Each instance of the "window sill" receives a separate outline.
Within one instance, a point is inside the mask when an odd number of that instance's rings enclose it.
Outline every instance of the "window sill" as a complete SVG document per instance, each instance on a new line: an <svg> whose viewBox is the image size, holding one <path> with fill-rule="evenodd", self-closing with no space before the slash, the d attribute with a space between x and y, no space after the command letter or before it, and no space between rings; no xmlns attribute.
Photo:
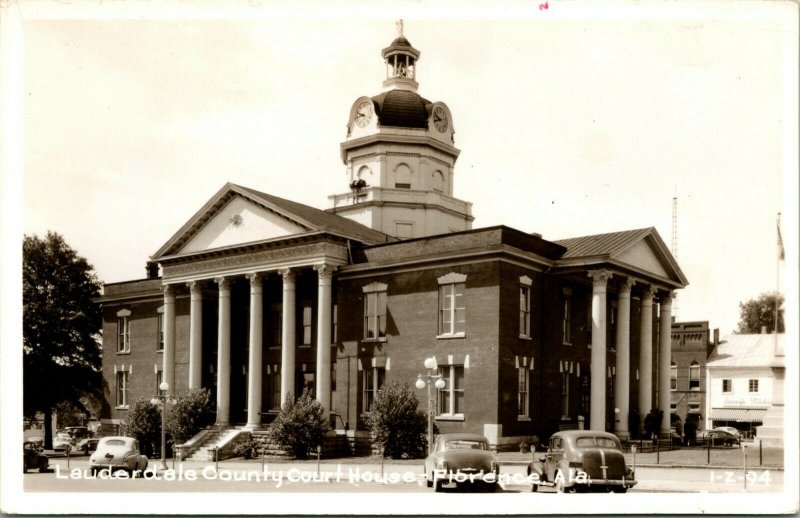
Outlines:
<svg viewBox="0 0 800 518"><path fill-rule="evenodd" d="M119 351L116 352L117 355L130 355L131 353L130 349L127 350Z"/></svg>
<svg viewBox="0 0 800 518"><path fill-rule="evenodd" d="M129 410L129 406L127 405L121 405L114 408L117 410Z"/></svg>
<svg viewBox="0 0 800 518"><path fill-rule="evenodd" d="M160 354L164 352L163 349L157 349L156 352L158 354Z"/></svg>
<svg viewBox="0 0 800 518"><path fill-rule="evenodd" d="M563 341L561 345L572 346L572 343L567 341Z"/></svg>
<svg viewBox="0 0 800 518"><path fill-rule="evenodd" d="M531 420L532 419L528 416L518 416L517 419L517 421L522 422L530 422Z"/></svg>
<svg viewBox="0 0 800 518"><path fill-rule="evenodd" d="M521 334L520 333L519 338L525 340L532 341L532 337L528 335Z"/></svg>
<svg viewBox="0 0 800 518"><path fill-rule="evenodd" d="M435 420L438 421L464 421L465 419L463 414L457 414L453 415L441 415L435 416Z"/></svg>
<svg viewBox="0 0 800 518"><path fill-rule="evenodd" d="M457 333L441 334L436 336L436 339L452 339L465 338L465 334L464 332L461 332Z"/></svg>
<svg viewBox="0 0 800 518"><path fill-rule="evenodd" d="M387 342L387 338L385 337L381 337L377 338L365 338L360 341L363 343L383 343Z"/></svg>

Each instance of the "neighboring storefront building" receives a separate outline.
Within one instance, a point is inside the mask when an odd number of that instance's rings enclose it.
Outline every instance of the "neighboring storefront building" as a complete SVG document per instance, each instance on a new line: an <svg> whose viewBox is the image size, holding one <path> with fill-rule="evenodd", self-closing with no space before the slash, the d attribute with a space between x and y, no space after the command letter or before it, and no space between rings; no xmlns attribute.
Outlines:
<svg viewBox="0 0 800 518"><path fill-rule="evenodd" d="M766 334L754 334L746 335L732 334L724 339L715 349L707 364L708 387L707 404L710 410L707 420L708 427L729 426L737 428L746 436L755 436L757 427L762 425L769 409L778 406L782 408L782 395L776 398L775 393L782 394L783 388L782 356L784 335Z"/></svg>
<svg viewBox="0 0 800 518"><path fill-rule="evenodd" d="M472 229L471 204L453 197L454 165L460 151L454 147L452 114L444 103L428 101L417 94L416 51L401 34L382 53L388 69L383 94L359 97L352 106L342 157L348 172L348 192L332 196L333 208L324 211L242 186L226 184L150 258L145 279L106 285L102 299L107 423L123 422L135 398L152 396L163 379L174 393L207 386L216 400L216 422L221 428L239 424L256 429L271 422L286 397L308 387L331 415L338 431L367 438L364 418L377 391L389 379L413 385L426 357L434 356L447 386L436 395L436 425L440 432L463 431L486 434L492 443L502 447L584 423L587 428L612 430L624 437L629 435L630 411L645 415L650 408L670 406L670 349L657 346L671 341L671 296L688 282L654 227L553 241L503 226Z"/></svg>
<svg viewBox="0 0 800 518"><path fill-rule="evenodd" d="M719 342L719 329L710 330L708 321L696 321L694 322L673 322L672 327L672 358L670 371L672 396L671 412L679 416L682 422L686 422L687 418L690 414L698 415L699 423L703 423L707 415L706 404L707 381L706 376L706 363L714 348Z"/></svg>

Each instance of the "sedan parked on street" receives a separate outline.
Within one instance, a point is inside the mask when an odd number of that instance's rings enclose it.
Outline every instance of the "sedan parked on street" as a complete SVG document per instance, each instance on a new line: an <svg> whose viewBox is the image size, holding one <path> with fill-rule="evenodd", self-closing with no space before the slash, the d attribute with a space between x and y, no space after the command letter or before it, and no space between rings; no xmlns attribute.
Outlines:
<svg viewBox="0 0 800 518"><path fill-rule="evenodd" d="M41 451L37 442L28 440L29 441L24 441L23 450L23 472L25 473L30 469L37 469L41 473L48 471L49 459L40 453Z"/></svg>
<svg viewBox="0 0 800 518"><path fill-rule="evenodd" d="M89 457L89 467L93 475L100 470L125 470L130 475L137 471L143 471L147 468L148 460L146 456L140 454L139 444L137 440L131 437L117 436L111 436L101 438L94 453Z"/></svg>
<svg viewBox="0 0 800 518"><path fill-rule="evenodd" d="M66 431L57 433L53 440L53 453L57 455L67 455L67 453L73 449L73 445L71 436Z"/></svg>
<svg viewBox="0 0 800 518"><path fill-rule="evenodd" d="M623 493L636 484L633 471L626 466L619 439L611 433L585 430L559 431L551 436L546 454L533 461L528 468L528 475L536 478L532 485L532 491L537 491L540 485L555 487L557 492L587 492L596 490Z"/></svg>
<svg viewBox="0 0 800 518"><path fill-rule="evenodd" d="M723 446L738 446L740 442L739 438L729 432L719 429L712 429L710 430L704 430L697 433L695 444L698 445Z"/></svg>
<svg viewBox="0 0 800 518"><path fill-rule="evenodd" d="M425 459L424 470L428 487L434 487L436 492L441 491L445 485L467 486L474 488L484 488L490 491L496 490L499 473L499 467L495 453L490 449L488 441L484 436L476 434L456 433L458 434L444 434L437 437L430 455Z"/></svg>
<svg viewBox="0 0 800 518"><path fill-rule="evenodd" d="M79 441L74 449L85 455L88 455L96 450L98 444L100 439L98 438L86 438Z"/></svg>

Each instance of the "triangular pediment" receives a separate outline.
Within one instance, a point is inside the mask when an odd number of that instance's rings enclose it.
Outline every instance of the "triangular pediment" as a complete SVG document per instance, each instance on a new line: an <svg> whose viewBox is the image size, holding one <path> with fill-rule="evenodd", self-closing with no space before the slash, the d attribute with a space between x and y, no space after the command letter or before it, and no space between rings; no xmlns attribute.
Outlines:
<svg viewBox="0 0 800 518"><path fill-rule="evenodd" d="M252 193L248 189L228 183L219 191L153 255L152 259L157 260L161 257L201 252L306 233L320 229L292 212Z"/></svg>
<svg viewBox="0 0 800 518"><path fill-rule="evenodd" d="M663 277L670 278L671 276L662 263L663 259L659 257L659 252L647 239L643 239L635 244L615 258L620 262L633 266L637 268Z"/></svg>
<svg viewBox="0 0 800 518"><path fill-rule="evenodd" d="M228 247L258 241L283 237L307 232L309 229L298 224L274 212L268 210L247 199L240 196L234 197L201 227L195 231L193 236L175 253L180 254L198 252L224 247Z"/></svg>

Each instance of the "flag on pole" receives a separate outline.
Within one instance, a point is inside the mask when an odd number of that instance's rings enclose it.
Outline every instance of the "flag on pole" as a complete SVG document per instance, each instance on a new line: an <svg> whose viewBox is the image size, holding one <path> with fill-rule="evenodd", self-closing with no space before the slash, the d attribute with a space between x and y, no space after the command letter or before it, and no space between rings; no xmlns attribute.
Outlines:
<svg viewBox="0 0 800 518"><path fill-rule="evenodd" d="M779 260L785 260L785 252L781 233L780 224L780 214L779 212L777 222L777 226L778 244Z"/></svg>

